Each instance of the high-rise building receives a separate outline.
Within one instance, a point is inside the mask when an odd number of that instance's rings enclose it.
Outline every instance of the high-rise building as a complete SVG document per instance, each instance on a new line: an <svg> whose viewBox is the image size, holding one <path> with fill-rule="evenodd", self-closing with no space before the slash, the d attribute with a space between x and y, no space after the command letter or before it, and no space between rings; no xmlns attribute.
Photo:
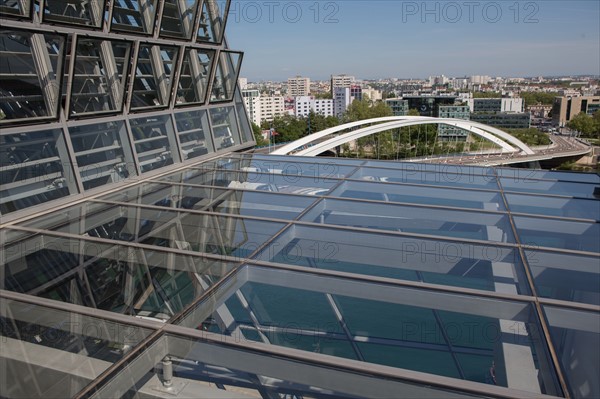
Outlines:
<svg viewBox="0 0 600 399"><path fill-rule="evenodd" d="M295 117L304 117L308 116L311 111L315 113L320 114L324 116L334 116L334 99L316 99L311 96L300 96L295 98Z"/></svg>
<svg viewBox="0 0 600 399"><path fill-rule="evenodd" d="M333 90L334 112L334 116L338 117L342 116L346 111L349 105L352 103L353 99L351 96L349 87L338 87Z"/></svg>
<svg viewBox="0 0 600 399"><path fill-rule="evenodd" d="M409 109L409 105L407 100L400 98L393 98L389 99L386 99L385 101L387 105L391 108L394 116L404 116L408 115Z"/></svg>
<svg viewBox="0 0 600 399"><path fill-rule="evenodd" d="M305 77L297 76L293 78L288 78L287 85L288 88L287 95L292 97L301 96L308 96L310 92L310 79Z"/></svg>
<svg viewBox="0 0 600 399"><path fill-rule="evenodd" d="M331 78L331 92L332 94L336 87L348 87L352 86L355 82L355 78L356 77L343 74L341 75L332 75Z"/></svg>
<svg viewBox="0 0 600 399"><path fill-rule="evenodd" d="M591 115L600 110L600 96L580 96L576 97L556 97L553 103L552 114L553 124L559 126L565 126L573 117L582 112Z"/></svg>

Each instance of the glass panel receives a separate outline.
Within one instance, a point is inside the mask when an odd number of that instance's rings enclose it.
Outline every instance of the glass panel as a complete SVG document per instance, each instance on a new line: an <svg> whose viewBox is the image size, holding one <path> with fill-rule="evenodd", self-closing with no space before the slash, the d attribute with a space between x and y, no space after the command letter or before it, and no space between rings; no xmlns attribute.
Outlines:
<svg viewBox="0 0 600 399"><path fill-rule="evenodd" d="M301 220L324 224L361 227L402 232L443 236L499 242L515 242L507 216L501 214L469 212L429 208L413 207L389 204L382 204L370 203L367 208L363 202L326 199L319 204L302 217Z"/></svg>
<svg viewBox="0 0 600 399"><path fill-rule="evenodd" d="M0 328L2 344L0 348L0 365L3 375L3 382L0 386L0 396L8 398L28 398L73 397L81 390L104 371L118 361L143 339L150 334L150 330L87 316L6 299L2 299L0 310Z"/></svg>
<svg viewBox="0 0 600 399"><path fill-rule="evenodd" d="M5 214L73 194L78 192L76 182L74 178L62 131L57 129L17 134L0 135L0 213Z"/></svg>
<svg viewBox="0 0 600 399"><path fill-rule="evenodd" d="M295 225L280 235L266 248L257 255L257 259L294 265L367 275L436 284L462 287L513 294L519 293L528 295L527 281L518 252L512 249L489 245L481 245L358 232Z"/></svg>
<svg viewBox="0 0 600 399"><path fill-rule="evenodd" d="M112 10L111 30L136 33L152 34L154 30L154 23L156 11L156 0L118 0L113 3Z"/></svg>
<svg viewBox="0 0 600 399"><path fill-rule="evenodd" d="M175 114L175 121L180 144L184 160L191 159L214 152L212 141L208 132L210 132L206 110L195 110L197 111L182 112Z"/></svg>
<svg viewBox="0 0 600 399"><path fill-rule="evenodd" d="M233 107L221 107L210 109L211 126L216 150L221 150L236 145L240 145L240 138L235 116L235 112Z"/></svg>
<svg viewBox="0 0 600 399"><path fill-rule="evenodd" d="M359 373L339 367L326 366L306 360L301 360L284 355L275 355L241 347L233 347L195 339L167 334L122 368L116 376L94 394L93 398L112 398L123 397L132 398L155 397L162 393L171 394L176 391L179 397L232 398L316 398L324 399L378 397L383 398L397 397L400 391L404 397L442 397L452 399L473 396L462 392L455 392L450 388L415 382L377 376L370 373ZM172 385L168 388L164 387L162 373L163 363L167 358L173 366ZM311 337L307 341L311 344L316 338Z"/></svg>
<svg viewBox="0 0 600 399"><path fill-rule="evenodd" d="M399 162L393 161L365 160L364 166L372 168L388 168L405 170L407 173L411 171L417 173L435 172L442 175L463 174L473 176L484 177L490 179L495 175L495 168L483 167L468 165L457 165L438 163Z"/></svg>
<svg viewBox="0 0 600 399"><path fill-rule="evenodd" d="M31 18L31 1L18 1L4 0L0 0L0 16L15 16Z"/></svg>
<svg viewBox="0 0 600 399"><path fill-rule="evenodd" d="M600 202L596 200L535 196L512 194L507 193L505 196L512 212L516 212L536 214L550 216L556 216L574 218L582 218L600 220Z"/></svg>
<svg viewBox="0 0 600 399"><path fill-rule="evenodd" d="M407 183L440 186L448 186L454 188L462 187L469 188L479 188L493 190L498 190L495 175L467 174L457 174L451 173L435 168L422 168L415 165L415 169L388 169L362 168L349 178L380 182L397 183Z"/></svg>
<svg viewBox="0 0 600 399"><path fill-rule="evenodd" d="M185 104L190 104L205 103L208 86L208 81L213 65L215 51L211 50L191 48L187 48L184 56L178 83L176 105Z"/></svg>
<svg viewBox="0 0 600 399"><path fill-rule="evenodd" d="M542 179L559 181L563 181L593 183L600 183L600 176L596 173L588 173L565 171L554 171L530 169L506 168L497 168L497 173L499 176L515 180L538 179Z"/></svg>
<svg viewBox="0 0 600 399"><path fill-rule="evenodd" d="M20 120L26 120L48 118L56 118L58 114L59 99L61 83L64 46L65 42L64 37L56 35L25 32L4 29L0 29L0 125ZM22 2L14 1L15 5Z"/></svg>
<svg viewBox="0 0 600 399"><path fill-rule="evenodd" d="M190 209L236 215L263 217L270 218L293 219L314 201L310 198L295 196L282 196L257 192L252 192L199 187L173 186L162 184L143 184L143 185L103 197L102 199L123 202L127 202L168 207L169 208Z"/></svg>
<svg viewBox="0 0 600 399"><path fill-rule="evenodd" d="M137 174L134 160L131 151L124 122L118 121L69 128L69 133L79 169L79 173L85 190L124 180Z"/></svg>
<svg viewBox="0 0 600 399"><path fill-rule="evenodd" d="M212 87L210 102L231 101L233 98L235 90L237 86L237 80L242 58L242 53L227 51L221 51L219 58L215 75Z"/></svg>
<svg viewBox="0 0 600 399"><path fill-rule="evenodd" d="M136 69L136 74L131 101L131 108L136 109L158 107L165 107L169 105L170 96L175 69L174 67L178 57L179 47L140 44Z"/></svg>
<svg viewBox="0 0 600 399"><path fill-rule="evenodd" d="M388 202L398 202L444 206L501 211L505 210L502 197L499 192L485 191L476 191L454 190L442 188L428 187L407 185L385 184L378 184L370 182L364 182L347 181L333 191L330 195L340 197L383 201Z"/></svg>
<svg viewBox="0 0 600 399"><path fill-rule="evenodd" d="M152 117L142 117L130 120L130 123L136 151L142 173L154 170L174 163L179 161L179 156L175 140L173 128L169 115L163 115Z"/></svg>
<svg viewBox="0 0 600 399"><path fill-rule="evenodd" d="M572 197L578 197L595 199L594 192L596 185L592 184L555 181L533 180L523 180L506 178L502 178L500 181L505 191L512 191L530 193L535 193L553 195L560 195Z"/></svg>
<svg viewBox="0 0 600 399"><path fill-rule="evenodd" d="M231 270L235 264L214 259L121 246L115 243L105 244L68 238L53 237L48 235L36 235L5 247L6 256L3 262L4 274L2 284L6 289L84 306L163 321L178 313Z"/></svg>
<svg viewBox="0 0 600 399"><path fill-rule="evenodd" d="M558 394L559 390L555 375L537 319L534 308L528 303L438 292L413 288L394 286L268 268L249 266L245 281L241 279L222 286L206 301L198 305L179 323L187 327L205 329L236 337L242 336L239 330L243 325L256 330L261 342L279 346L298 347L297 334L314 341L312 347L301 348L313 352L321 352L340 357L349 355L368 362L512 388L535 393ZM352 351L343 351L343 342L352 345ZM236 307L232 302L233 298L244 305Z"/></svg>
<svg viewBox="0 0 600 399"><path fill-rule="evenodd" d="M600 362L600 347L598 343L600 339L600 313L594 312L571 310L550 306L543 306L550 325L550 333L570 391L571 397L578 398L587 398L591 399L600 397L600 386L597 373Z"/></svg>
<svg viewBox="0 0 600 399"><path fill-rule="evenodd" d="M102 40L83 37L78 37L77 50L75 62L75 67L71 92L70 115L96 114L100 112L113 112L122 110L125 82L130 62L130 51L131 43L120 41Z"/></svg>
<svg viewBox="0 0 600 399"><path fill-rule="evenodd" d="M572 254L566 254L540 251L533 249L526 249L524 252L536 285L538 296L561 300L586 303L600 306L600 258L596 256L588 256Z"/></svg>
<svg viewBox="0 0 600 399"><path fill-rule="evenodd" d="M522 244L526 244L535 247L547 247L594 252L600 252L600 242L597 237L600 237L600 223L595 223L575 222L559 220L514 216L513 218Z"/></svg>
<svg viewBox="0 0 600 399"><path fill-rule="evenodd" d="M28 221L25 225L80 235L86 235L121 241L137 242L152 245L185 250L238 257L244 257L250 254L284 226L283 224L228 217L224 215L200 215L174 211L149 209L130 206L117 206L110 204L90 203L92 204L75 206L65 209L62 213Z"/></svg>
<svg viewBox="0 0 600 399"><path fill-rule="evenodd" d="M229 8L230 0L226 0L220 7L216 0L204 0L202 3L202 8L200 16L199 27L197 36L197 40L201 42L221 43L223 36L226 20L226 13Z"/></svg>
<svg viewBox="0 0 600 399"><path fill-rule="evenodd" d="M311 195L324 195L329 191L331 187L338 183L338 180L306 178L302 177L273 174L256 173L252 172L214 171L207 172L202 170L195 170L191 169L182 172L178 172L158 179L159 180L180 183L236 188L247 190L254 190L280 192L292 194Z"/></svg>
<svg viewBox="0 0 600 399"><path fill-rule="evenodd" d="M46 0L43 16L44 22L48 21L68 24L92 26L98 28L102 26L104 14L104 6L105 4L103 0Z"/></svg>
<svg viewBox="0 0 600 399"><path fill-rule="evenodd" d="M197 0L165 0L164 5L164 9L161 23L160 34L161 37L173 37L183 39L190 39L192 31L198 4Z"/></svg>
<svg viewBox="0 0 600 399"><path fill-rule="evenodd" d="M237 116L240 128L242 132L242 142L254 142L254 136L252 128L243 102L241 99L237 99L235 104Z"/></svg>
<svg viewBox="0 0 600 399"><path fill-rule="evenodd" d="M346 158L314 157L280 155L267 154L269 155L253 154L238 154L239 157L252 159L256 161L258 160L273 161L282 161L290 163L299 163L322 164L349 165L361 165L366 161Z"/></svg>

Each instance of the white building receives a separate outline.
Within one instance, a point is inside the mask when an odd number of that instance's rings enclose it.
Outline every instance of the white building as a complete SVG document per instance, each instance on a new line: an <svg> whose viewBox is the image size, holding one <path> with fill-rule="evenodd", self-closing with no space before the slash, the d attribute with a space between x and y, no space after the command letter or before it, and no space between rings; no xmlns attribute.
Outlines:
<svg viewBox="0 0 600 399"><path fill-rule="evenodd" d="M248 79L246 78L240 77L239 76L238 81L240 88L240 90L246 90L248 85Z"/></svg>
<svg viewBox="0 0 600 399"><path fill-rule="evenodd" d="M288 83L287 92L288 96L294 96L292 97L301 96L308 96L310 92L310 79L305 77L297 76L293 78L288 78Z"/></svg>
<svg viewBox="0 0 600 399"><path fill-rule="evenodd" d="M333 90L334 111L334 115L338 117L344 114L351 103L352 103L353 99L350 93L350 87L338 87Z"/></svg>
<svg viewBox="0 0 600 399"><path fill-rule="evenodd" d="M474 75L469 78L471 84L477 85L486 85L491 79L491 77L490 76L482 75Z"/></svg>
<svg viewBox="0 0 600 399"><path fill-rule="evenodd" d="M362 93L363 99L365 95L372 101L381 101L382 99L382 92L378 90L368 87L370 88L364 88L362 89Z"/></svg>
<svg viewBox="0 0 600 399"><path fill-rule="evenodd" d="M311 96L300 96L295 98L295 117L304 117L308 116L311 110L315 113L320 114L324 116L334 116L334 100L330 99L316 99Z"/></svg>
<svg viewBox="0 0 600 399"><path fill-rule="evenodd" d="M246 89L245 91L244 88L241 92L249 119L253 122L258 125L260 124L260 95L259 91L254 89L250 90Z"/></svg>
<svg viewBox="0 0 600 399"><path fill-rule="evenodd" d="M500 112L505 113L520 113L524 112L524 102L522 98L471 98L466 100L468 107L469 105L470 112L479 112L496 113Z"/></svg>
<svg viewBox="0 0 600 399"><path fill-rule="evenodd" d="M331 78L331 93L333 93L334 89L337 87L349 87L355 83L355 78L356 77L343 74L341 75L332 75Z"/></svg>
<svg viewBox="0 0 600 399"><path fill-rule="evenodd" d="M272 121L275 117L286 113L284 101L284 97L278 96L260 96L259 91L257 90L243 90L242 94L248 115L251 121L258 125L259 125L264 121Z"/></svg>

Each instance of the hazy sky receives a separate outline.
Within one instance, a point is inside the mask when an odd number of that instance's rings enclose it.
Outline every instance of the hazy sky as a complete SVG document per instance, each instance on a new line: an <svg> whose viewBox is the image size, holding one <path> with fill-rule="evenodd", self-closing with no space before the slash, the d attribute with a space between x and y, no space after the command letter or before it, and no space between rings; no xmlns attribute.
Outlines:
<svg viewBox="0 0 600 399"><path fill-rule="evenodd" d="M519 1L442 1L354 0L321 1L309 0L285 1L271 0L232 0L227 29L228 46L245 52L241 76L253 81L266 80L283 80L296 75L308 76L312 79L328 79L331 74L349 74L364 79L392 77L408 78L444 74L449 77L466 75L521 76L583 74L600 74L600 0L576 1L563 0Z"/></svg>

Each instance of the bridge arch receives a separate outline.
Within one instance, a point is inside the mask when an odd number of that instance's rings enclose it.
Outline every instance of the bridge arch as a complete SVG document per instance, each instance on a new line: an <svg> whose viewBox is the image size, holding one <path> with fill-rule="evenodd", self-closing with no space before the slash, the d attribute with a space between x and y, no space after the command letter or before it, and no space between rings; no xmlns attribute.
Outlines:
<svg viewBox="0 0 600 399"><path fill-rule="evenodd" d="M495 143L508 152L518 152L511 144L512 144L525 154L535 154L528 146L513 136L499 129L481 123L460 119L413 116L392 116L362 120L341 125L318 132L302 138L284 146L273 152L273 154L285 155L293 151L330 135L355 127L367 124L377 124L353 131L347 132L306 149L299 151L295 155L315 155L356 139L391 129L400 127L427 124L442 124L461 128Z"/></svg>

